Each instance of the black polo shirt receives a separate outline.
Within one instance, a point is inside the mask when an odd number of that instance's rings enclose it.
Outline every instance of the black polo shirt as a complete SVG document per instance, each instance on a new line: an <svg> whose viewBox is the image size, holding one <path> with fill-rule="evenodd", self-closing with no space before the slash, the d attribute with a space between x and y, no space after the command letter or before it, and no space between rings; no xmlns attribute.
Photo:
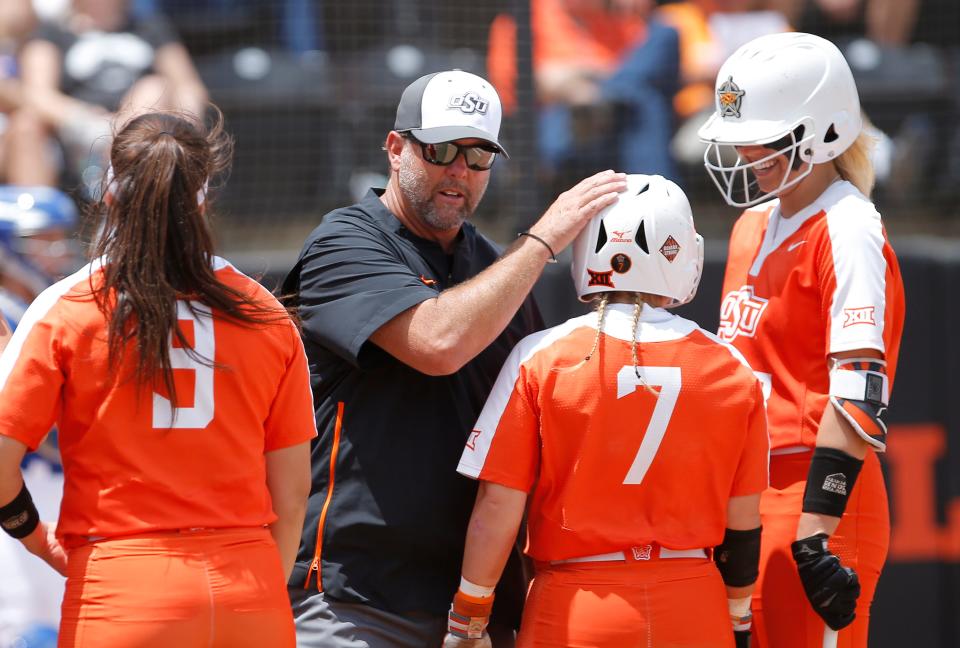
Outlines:
<svg viewBox="0 0 960 648"><path fill-rule="evenodd" d="M486 349L455 374L436 377L419 373L368 341L371 334L396 315L481 272L500 256L497 247L466 222L452 255L447 255L437 243L416 237L379 201L379 192L372 191L358 204L330 212L309 236L298 261L283 284L284 294L297 294L320 434L312 449L313 483L302 542L290 585L317 591L316 571L310 570L318 545L321 512L326 503L319 568L325 595L401 613L412 610L444 616L458 585L466 529L476 493L476 483L455 473L464 443L510 350L525 336L544 327L539 312L530 296L503 333ZM516 562L501 583L510 582L509 591L498 590L496 615L504 622L518 623L524 591ZM337 433L338 405L342 403L342 419Z"/></svg>

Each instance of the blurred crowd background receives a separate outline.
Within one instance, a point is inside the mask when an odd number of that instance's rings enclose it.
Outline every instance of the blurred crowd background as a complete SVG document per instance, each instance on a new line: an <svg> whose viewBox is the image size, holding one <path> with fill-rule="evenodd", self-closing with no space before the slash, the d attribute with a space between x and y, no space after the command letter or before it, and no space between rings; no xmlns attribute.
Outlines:
<svg viewBox="0 0 960 648"><path fill-rule="evenodd" d="M787 30L809 31L837 42L851 65L878 145L874 154L879 183L874 196L898 253L907 252L915 266L928 258L960 258L960 0L181 0L0 0L0 307L14 326L25 305L50 281L78 267L97 225L83 214L102 189L112 131L129 116L148 109L180 109L200 113L210 100L222 109L237 146L232 176L212 180L220 251L246 271L275 279L289 269L306 235L328 210L353 202L373 186L385 184L386 159L381 146L392 125L402 88L422 74L455 67L487 76L499 89L506 112L501 137L512 157L498 160L475 220L490 237L505 244L533 221L559 192L604 167L632 173L658 173L678 181L688 193L714 269L718 267L737 211L725 206L702 167L703 147L694 134L712 108L714 79L722 61L740 45L761 34ZM0 642L20 634L20 647L52 645L62 584L51 571L32 570L17 544L0 542ZM55 519L59 494L55 434L27 466L27 478L44 519ZM557 288L542 306L549 322L567 315ZM573 298L564 270L549 269L544 279ZM960 571L951 568L945 601L960 600ZM717 298L719 273L710 271L700 292ZM960 628L947 619L941 645L955 645ZM940 420L926 411L916 420ZM919 295L913 308L927 308Z"/></svg>
<svg viewBox="0 0 960 648"><path fill-rule="evenodd" d="M482 0L2 0L0 8L0 184L58 187L80 203L97 195L112 126L144 107L199 109L210 99L222 108L238 144L233 174L221 193L218 229L224 251L282 260L291 258L303 236L325 211L358 198L370 184L382 183L386 160L380 148L402 88L421 74L455 66L490 77L502 95L506 112L503 137L512 158L499 161L477 219L483 229L502 242L534 219L556 194L580 178L602 168L667 175L681 183L690 195L700 229L710 238L724 240L735 213L723 206L701 166L702 148L694 134L713 104L713 80L721 62L745 41L771 31L803 30L829 37L842 48L856 75L865 112L876 128L879 184L875 197L892 234L960 234L960 77L960 3L950 0Z"/></svg>

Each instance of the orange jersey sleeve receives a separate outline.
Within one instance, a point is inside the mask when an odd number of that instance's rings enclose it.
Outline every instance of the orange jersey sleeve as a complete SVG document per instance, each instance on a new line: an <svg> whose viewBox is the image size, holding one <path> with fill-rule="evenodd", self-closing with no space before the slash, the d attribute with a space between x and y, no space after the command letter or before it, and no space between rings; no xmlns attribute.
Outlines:
<svg viewBox="0 0 960 648"><path fill-rule="evenodd" d="M767 441L761 388L737 352L687 321L660 310L646 308L641 319L638 349L639 365L634 366L631 349L632 315L612 304L596 356L584 362L596 336L596 315L588 315L524 339L512 354L501 373L463 453L459 468L462 474L531 492L527 552L536 559L553 560L605 553L652 541L677 550L714 546L722 540L729 497L763 491L768 482Z"/></svg>
<svg viewBox="0 0 960 648"><path fill-rule="evenodd" d="M55 422L58 429L66 482L58 530L60 536L110 536L178 528L262 526L275 520L267 487L264 452L307 441L316 435L308 372L299 335L273 296L221 259L213 260L219 281L256 297L277 310L277 321L252 326L229 320L197 302L177 302L178 324L189 342L190 351L172 341L169 355L174 369L175 399L159 383L139 385L133 378L134 350L128 347L115 370L109 365L105 320L89 289L102 279L95 263L44 292L27 312L0 361L0 433L35 447Z"/></svg>

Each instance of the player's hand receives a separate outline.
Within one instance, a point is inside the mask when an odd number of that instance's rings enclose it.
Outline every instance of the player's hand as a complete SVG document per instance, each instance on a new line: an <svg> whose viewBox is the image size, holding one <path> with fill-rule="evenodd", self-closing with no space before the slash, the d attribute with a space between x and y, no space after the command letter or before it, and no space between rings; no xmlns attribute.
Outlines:
<svg viewBox="0 0 960 648"><path fill-rule="evenodd" d="M494 596L480 598L468 595L458 589L456 593L448 615L447 634L444 639L443 648L492 648L492 644L486 629L492 609Z"/></svg>
<svg viewBox="0 0 960 648"><path fill-rule="evenodd" d="M566 248L590 219L604 208L614 203L618 193L626 189L626 174L606 170L585 179L559 196L530 230L549 244L556 255Z"/></svg>
<svg viewBox="0 0 960 648"><path fill-rule="evenodd" d="M830 552L827 546L828 534L820 533L792 542L792 551L805 592L814 610L832 630L840 630L854 621L856 604L860 591L859 579L853 569L843 566L835 555Z"/></svg>
<svg viewBox="0 0 960 648"><path fill-rule="evenodd" d="M66 576L67 561L66 552L55 535L55 527L44 522L40 522L36 529L22 540L26 549L46 562L60 574Z"/></svg>
<svg viewBox="0 0 960 648"><path fill-rule="evenodd" d="M735 645L736 648L750 648L750 636L751 634L750 630L744 630L740 631L734 631Z"/></svg>
<svg viewBox="0 0 960 648"><path fill-rule="evenodd" d="M449 633L445 637L441 648L492 648L491 639L487 633L483 632L482 636L477 639L470 639Z"/></svg>

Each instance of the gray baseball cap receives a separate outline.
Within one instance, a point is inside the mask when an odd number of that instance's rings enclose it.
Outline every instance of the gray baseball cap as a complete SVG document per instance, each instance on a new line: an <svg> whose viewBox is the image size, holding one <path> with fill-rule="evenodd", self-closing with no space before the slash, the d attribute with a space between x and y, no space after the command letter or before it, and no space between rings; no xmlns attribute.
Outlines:
<svg viewBox="0 0 960 648"><path fill-rule="evenodd" d="M477 75L459 70L451 70L425 75L413 82L404 90L398 106L394 130L402 133L408 132L421 142L433 144L461 139L477 138L490 143L508 158L507 152L498 140L502 114L501 102L496 91L490 83Z"/></svg>

